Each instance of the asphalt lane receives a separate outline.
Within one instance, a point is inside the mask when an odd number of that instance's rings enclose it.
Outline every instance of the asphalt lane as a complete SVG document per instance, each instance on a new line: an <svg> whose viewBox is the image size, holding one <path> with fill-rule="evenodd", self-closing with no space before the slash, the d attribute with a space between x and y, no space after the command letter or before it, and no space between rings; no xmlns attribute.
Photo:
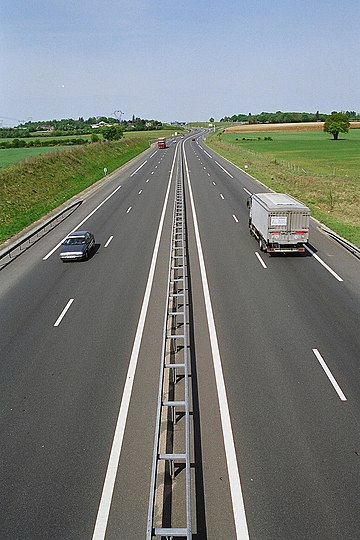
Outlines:
<svg viewBox="0 0 360 540"><path fill-rule="evenodd" d="M97 512L118 411L149 269L174 153L171 149L154 154L134 175L143 159L118 172L106 181L103 189L95 189L76 213L1 271L1 351L2 375L0 383L1 405L1 474L2 480L0 538L68 539L91 538ZM98 248L89 261L82 263L61 263L57 252L44 260L52 247L100 204L119 185L123 186L80 228L88 228L95 233ZM58 327L53 325L71 298L72 303ZM133 504L132 522L137 524L138 508ZM156 397L157 381L150 396ZM152 435L148 441L152 449ZM143 504L147 511L147 497ZM141 430L141 424L134 428Z"/></svg>
<svg viewBox="0 0 360 540"><path fill-rule="evenodd" d="M357 539L360 523L355 504L359 497L359 417L358 362L360 346L358 332L360 288L357 260L319 230L314 221L311 226L311 249L344 280L339 282L315 257L271 257L259 252L258 243L249 235L246 202L249 192L264 191L262 185L197 141L187 140L185 146L212 302L250 539ZM163 151L150 150L87 192L83 203L76 212L0 272L1 451L0 539L92 539L114 434L164 200L177 145ZM189 194L186 187L188 224L189 292L193 436L193 529L196 539L246 538L236 534L232 497L203 290ZM145 536L166 285L173 191L171 187L140 349L105 538L139 539ZM62 263L53 248L84 219L81 228L94 231L98 249L87 263ZM347 399L342 401L316 356L323 358ZM71 299L71 304L56 328L54 324Z"/></svg>
<svg viewBox="0 0 360 540"><path fill-rule="evenodd" d="M316 246L317 254L344 277L341 283L312 257L270 257L259 252L258 245L248 232L245 188L251 192L263 191L258 184L219 157L191 142L186 150L213 306L243 488L250 538L260 539L287 538L355 538L360 530L359 516L354 503L359 497L359 472L358 465L359 425L358 359L360 346L358 333L359 305L358 261L335 243L322 235L312 226L310 241ZM320 352L346 395L346 403L340 400L314 354L313 348Z"/></svg>

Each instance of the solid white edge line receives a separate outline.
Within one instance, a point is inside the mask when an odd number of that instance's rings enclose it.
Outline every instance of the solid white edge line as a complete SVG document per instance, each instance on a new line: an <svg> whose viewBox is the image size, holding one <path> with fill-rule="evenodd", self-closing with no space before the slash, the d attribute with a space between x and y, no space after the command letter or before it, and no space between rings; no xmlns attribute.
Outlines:
<svg viewBox="0 0 360 540"><path fill-rule="evenodd" d="M243 190L250 196L252 195L252 193L244 187L243 186Z"/></svg>
<svg viewBox="0 0 360 540"><path fill-rule="evenodd" d="M104 244L104 248L107 248L111 241L112 241L113 237L114 236L110 236L105 245Z"/></svg>
<svg viewBox="0 0 360 540"><path fill-rule="evenodd" d="M230 416L218 342L213 313L204 259L196 213L186 155L184 147L184 158L192 212L197 247L203 288L209 332L218 397L228 471L235 527L236 531L237 539L248 540L249 536L241 485L234 442Z"/></svg>
<svg viewBox="0 0 360 540"><path fill-rule="evenodd" d="M59 326L59 325L67 312L69 309L74 300L75 299L70 299L63 310L60 315L56 321L53 326L55 327Z"/></svg>
<svg viewBox="0 0 360 540"><path fill-rule="evenodd" d="M124 388L108 464L94 530L92 540L103 540L105 536L118 467L128 412L137 363L148 307L150 295L152 287L156 264L167 204L169 196L177 151L176 149L162 211L156 239L145 292L135 337Z"/></svg>
<svg viewBox="0 0 360 540"><path fill-rule="evenodd" d="M120 185L108 196L89 214L73 229L44 257L43 256L43 260L47 260L62 244L69 234L78 230L81 226L83 224L105 203L123 186Z"/></svg>
<svg viewBox="0 0 360 540"><path fill-rule="evenodd" d="M333 270L315 253L306 245L304 244L305 249L331 274L340 282L343 282L343 279Z"/></svg>
<svg viewBox="0 0 360 540"><path fill-rule="evenodd" d="M224 167L215 160L215 162L229 177L234 178Z"/></svg>
<svg viewBox="0 0 360 540"><path fill-rule="evenodd" d="M342 391L336 380L332 374L326 363L319 352L318 349L312 349L313 352L326 374L337 393L339 397L342 401L347 401L346 397Z"/></svg>
<svg viewBox="0 0 360 540"><path fill-rule="evenodd" d="M259 253L257 252L255 252L255 254L263 267L266 269L267 269L267 266L262 259Z"/></svg>
<svg viewBox="0 0 360 540"><path fill-rule="evenodd" d="M132 177L147 163L147 160L146 160L129 176Z"/></svg>

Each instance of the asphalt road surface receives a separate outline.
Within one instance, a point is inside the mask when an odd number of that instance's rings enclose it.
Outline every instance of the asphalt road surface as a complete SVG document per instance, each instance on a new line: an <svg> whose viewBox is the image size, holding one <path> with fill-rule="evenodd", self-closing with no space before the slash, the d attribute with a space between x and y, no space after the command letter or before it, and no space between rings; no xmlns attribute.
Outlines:
<svg viewBox="0 0 360 540"><path fill-rule="evenodd" d="M188 284L192 406L193 538L259 540L360 539L360 349L359 326L360 287L359 260L319 230L315 220L311 225L309 249L304 256L270 256L259 251L257 241L249 235L246 201L249 193L265 191L264 186L210 150L199 133L161 150L152 148L87 192L82 205L58 226L0 270L0 400L1 404L0 473L0 539L9 540L145 539L167 278L176 163L183 159L187 218ZM58 244L76 227L93 231L98 246L87 262L61 263Z"/></svg>

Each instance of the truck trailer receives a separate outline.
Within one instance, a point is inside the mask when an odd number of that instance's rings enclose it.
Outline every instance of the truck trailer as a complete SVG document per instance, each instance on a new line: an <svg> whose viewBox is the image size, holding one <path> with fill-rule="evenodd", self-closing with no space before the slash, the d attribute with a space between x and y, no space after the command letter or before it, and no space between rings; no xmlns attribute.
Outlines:
<svg viewBox="0 0 360 540"><path fill-rule="evenodd" d="M166 147L166 138L164 137L162 137L157 139L158 148L161 149L167 148Z"/></svg>
<svg viewBox="0 0 360 540"><path fill-rule="evenodd" d="M310 211L308 207L288 194L274 193L258 193L252 195L248 201L249 213L249 224L250 234L254 236L258 241L260 246L260 250L271 253L305 252L304 244L308 241L309 233Z"/></svg>

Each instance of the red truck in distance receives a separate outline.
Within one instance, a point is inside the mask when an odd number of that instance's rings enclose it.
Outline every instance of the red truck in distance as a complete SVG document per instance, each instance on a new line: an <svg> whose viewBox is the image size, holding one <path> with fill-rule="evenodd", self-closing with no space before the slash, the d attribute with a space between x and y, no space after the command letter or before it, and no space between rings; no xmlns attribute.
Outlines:
<svg viewBox="0 0 360 540"><path fill-rule="evenodd" d="M161 149L167 148L166 147L166 138L164 137L162 137L157 139L158 148Z"/></svg>

